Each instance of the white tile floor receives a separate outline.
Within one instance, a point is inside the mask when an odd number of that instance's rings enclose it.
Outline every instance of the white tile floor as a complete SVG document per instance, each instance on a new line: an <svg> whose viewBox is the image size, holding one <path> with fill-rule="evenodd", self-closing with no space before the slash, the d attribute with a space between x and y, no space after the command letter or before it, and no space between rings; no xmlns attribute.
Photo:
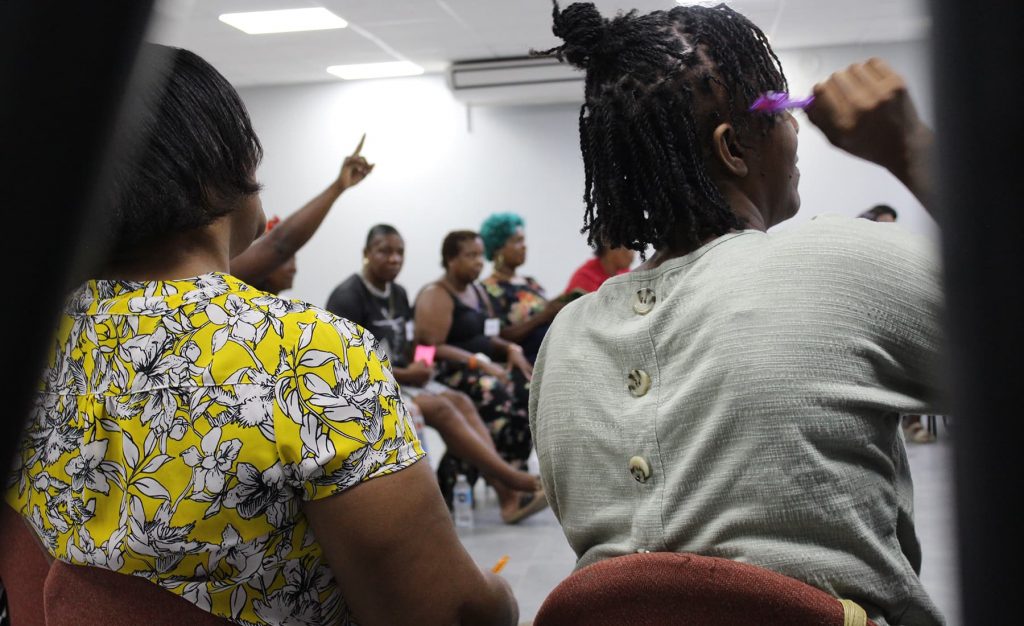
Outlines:
<svg viewBox="0 0 1024 626"><path fill-rule="evenodd" d="M473 530L459 530L464 545L478 563L489 568L504 555L510 555L503 573L511 583L520 605L521 623L532 620L547 594L572 570L575 558L550 510L538 514L516 526L507 526L501 523L493 492L487 495L479 482L477 492L478 502ZM937 604L944 612L949 626L960 626L956 555L954 541L954 516L952 486L951 445L953 435L940 424L937 444L908 444L908 453L915 482L915 513L923 554L922 580ZM432 460L439 458L443 443L429 430L427 440Z"/></svg>
<svg viewBox="0 0 1024 626"><path fill-rule="evenodd" d="M955 514L953 486L953 449L955 434L944 428L940 417L938 442L931 444L907 444L908 455L915 486L915 518L919 539L922 545L923 559L921 578L931 597L946 616L948 626L961 626L957 552L955 541Z"/></svg>

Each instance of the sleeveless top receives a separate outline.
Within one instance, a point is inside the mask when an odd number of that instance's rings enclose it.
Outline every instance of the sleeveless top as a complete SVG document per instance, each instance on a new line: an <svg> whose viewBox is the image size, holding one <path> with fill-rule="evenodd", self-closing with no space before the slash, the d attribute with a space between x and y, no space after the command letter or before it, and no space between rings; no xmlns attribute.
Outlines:
<svg viewBox="0 0 1024 626"><path fill-rule="evenodd" d="M451 325L445 342L449 344L473 353L484 353L493 359L497 357L489 337L484 334L486 320L490 317L494 317L489 300L485 295L481 293L481 288L475 283L471 285L473 291L477 299L478 307L474 308L463 303L451 289L445 283L437 282L451 297L454 304Z"/></svg>

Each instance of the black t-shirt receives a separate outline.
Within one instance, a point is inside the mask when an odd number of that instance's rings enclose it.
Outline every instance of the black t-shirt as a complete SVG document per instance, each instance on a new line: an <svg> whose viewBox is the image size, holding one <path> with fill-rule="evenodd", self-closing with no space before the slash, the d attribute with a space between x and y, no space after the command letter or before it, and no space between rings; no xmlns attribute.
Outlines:
<svg viewBox="0 0 1024 626"><path fill-rule="evenodd" d="M406 367L411 361L412 344L407 335L407 325L411 325L413 314L404 288L392 282L389 298L381 298L371 293L358 274L354 274L333 289L325 308L329 311L356 323L370 331L378 340L389 357L393 367Z"/></svg>

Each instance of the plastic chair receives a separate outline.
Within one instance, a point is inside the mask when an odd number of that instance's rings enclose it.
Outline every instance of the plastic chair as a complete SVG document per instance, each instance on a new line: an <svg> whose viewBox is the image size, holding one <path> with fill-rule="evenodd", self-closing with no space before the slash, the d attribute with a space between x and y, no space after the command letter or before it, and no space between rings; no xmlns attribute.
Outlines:
<svg viewBox="0 0 1024 626"><path fill-rule="evenodd" d="M47 626L200 626L231 626L232 622L202 610L186 600L143 578L118 573L101 568L72 565L56 560L51 567L45 583L44 597Z"/></svg>
<svg viewBox="0 0 1024 626"><path fill-rule="evenodd" d="M557 586L543 603L532 626L556 626L578 624L590 626L659 626L687 624L697 626L749 626L755 624L784 624L788 626L874 626L860 607L849 601L840 601L827 593L804 583L760 567L724 559L677 553L642 553L603 560L575 572Z"/></svg>
<svg viewBox="0 0 1024 626"><path fill-rule="evenodd" d="M49 561L39 541L18 513L4 502L0 502L0 580L6 592L11 626L45 626L43 594L44 584L50 565Z"/></svg>

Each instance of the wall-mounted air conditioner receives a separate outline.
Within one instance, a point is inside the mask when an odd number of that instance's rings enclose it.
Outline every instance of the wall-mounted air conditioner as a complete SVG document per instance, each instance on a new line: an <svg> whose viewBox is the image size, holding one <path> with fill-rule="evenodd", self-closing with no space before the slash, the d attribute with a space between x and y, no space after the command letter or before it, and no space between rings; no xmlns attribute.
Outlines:
<svg viewBox="0 0 1024 626"><path fill-rule="evenodd" d="M549 57L518 57L476 61L455 62L448 70L449 85L457 100L471 104L524 104L583 103L583 72Z"/></svg>

